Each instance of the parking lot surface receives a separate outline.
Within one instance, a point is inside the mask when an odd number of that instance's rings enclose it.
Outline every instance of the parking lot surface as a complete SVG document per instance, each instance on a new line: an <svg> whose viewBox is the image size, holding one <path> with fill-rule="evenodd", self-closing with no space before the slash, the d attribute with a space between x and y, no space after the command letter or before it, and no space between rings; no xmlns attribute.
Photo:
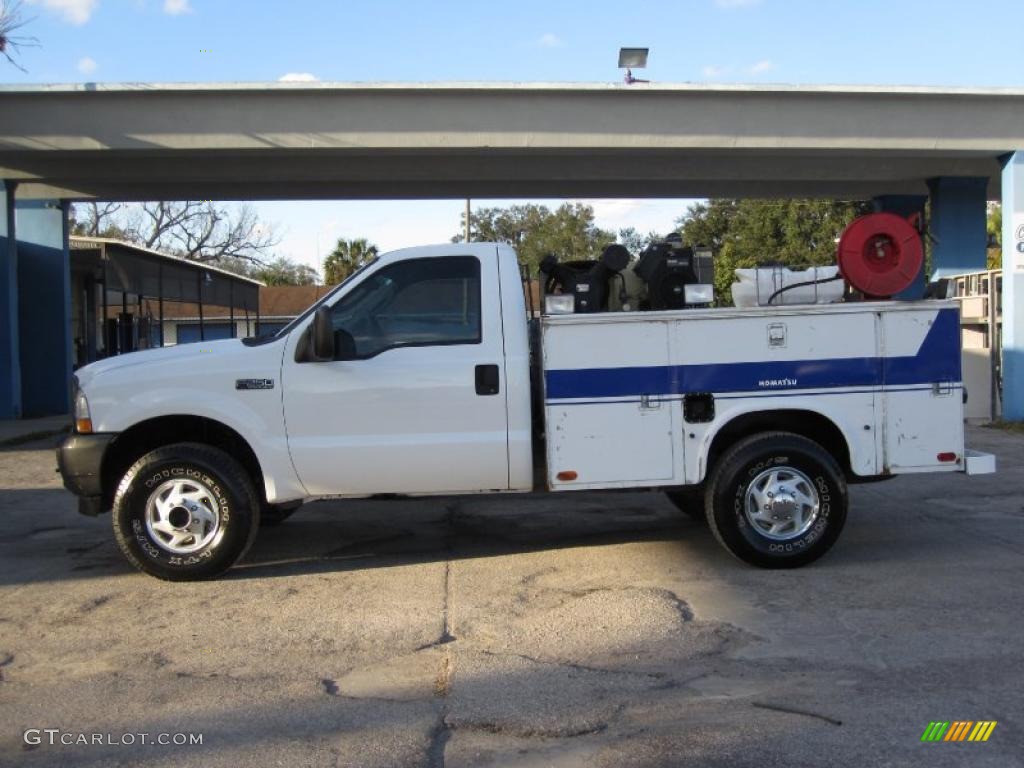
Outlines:
<svg viewBox="0 0 1024 768"><path fill-rule="evenodd" d="M245 562L219 582L168 584L132 571L114 545L109 518L83 519L54 473L53 439L0 450L0 765L409 766L1019 766L1024 751L1024 436L975 427L968 444L999 454L999 473L993 476L926 475L855 487L846 529L834 550L816 565L796 571L762 571L738 563L659 493L627 493L320 502L306 506L280 528L264 528ZM921 743L922 732L932 720L998 721L986 743ZM104 744L25 743L25 729L59 729L70 736L104 734ZM202 734L201 745L118 743L140 734Z"/></svg>

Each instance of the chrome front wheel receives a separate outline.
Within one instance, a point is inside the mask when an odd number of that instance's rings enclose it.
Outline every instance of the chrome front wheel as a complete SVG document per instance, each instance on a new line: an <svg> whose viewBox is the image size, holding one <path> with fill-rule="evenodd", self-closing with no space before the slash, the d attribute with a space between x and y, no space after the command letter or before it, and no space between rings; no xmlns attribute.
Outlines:
<svg viewBox="0 0 1024 768"><path fill-rule="evenodd" d="M176 581L187 581L213 578L223 573L242 557L254 540L259 525L260 503L251 477L233 457L219 447L196 443L174 443L156 449L139 458L127 471L120 482L113 501L112 520L116 540L128 560L139 569L158 578Z"/></svg>
<svg viewBox="0 0 1024 768"><path fill-rule="evenodd" d="M145 520L147 530L154 542L163 549L175 555L191 554L213 543L221 532L220 519L220 507L212 490L197 480L176 478L163 482L150 495L147 501Z"/></svg>

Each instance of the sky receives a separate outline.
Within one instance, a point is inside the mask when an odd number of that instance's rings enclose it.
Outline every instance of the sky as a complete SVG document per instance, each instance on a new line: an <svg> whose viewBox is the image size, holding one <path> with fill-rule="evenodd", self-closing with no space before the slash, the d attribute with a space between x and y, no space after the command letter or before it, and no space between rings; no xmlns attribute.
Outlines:
<svg viewBox="0 0 1024 768"><path fill-rule="evenodd" d="M657 82L922 85L1024 87L1024 48L1015 37L1024 20L1022 0L676 0L672 2L517 0L513 3L314 0L22 0L22 15L30 21L18 34L36 37L40 46L23 48L18 59L26 74L0 59L1 83L274 81L288 79L352 82L403 81L611 82L621 80L616 57L620 46L650 47L649 65L640 75ZM457 233L464 200L380 202L258 202L255 208L282 238L278 253L316 266L338 237L367 237L383 250L446 240ZM667 232L692 201L680 200L593 200L598 226ZM513 201L487 201L473 205L504 205Z"/></svg>

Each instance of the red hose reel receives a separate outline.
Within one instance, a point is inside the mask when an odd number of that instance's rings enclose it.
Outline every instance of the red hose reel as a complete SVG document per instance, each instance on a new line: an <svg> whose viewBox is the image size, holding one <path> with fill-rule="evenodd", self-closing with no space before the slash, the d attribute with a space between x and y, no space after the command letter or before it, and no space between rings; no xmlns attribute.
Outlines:
<svg viewBox="0 0 1024 768"><path fill-rule="evenodd" d="M913 224L903 217L890 213L872 213L856 219L847 226L840 237L837 256L840 272L851 286L871 298L888 298L907 288L913 283L923 266L924 254L921 236Z"/></svg>

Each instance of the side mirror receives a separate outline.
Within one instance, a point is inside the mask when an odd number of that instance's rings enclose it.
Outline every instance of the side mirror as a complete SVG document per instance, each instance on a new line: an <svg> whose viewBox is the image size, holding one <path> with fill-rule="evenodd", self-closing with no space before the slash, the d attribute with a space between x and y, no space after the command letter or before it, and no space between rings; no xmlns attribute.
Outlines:
<svg viewBox="0 0 1024 768"><path fill-rule="evenodd" d="M357 352L355 340L351 333L344 329L338 329L334 331L334 359L340 361L354 360L357 359Z"/></svg>
<svg viewBox="0 0 1024 768"><path fill-rule="evenodd" d="M330 310L324 306L316 310L310 330L310 359L314 362L327 362L335 359L335 339Z"/></svg>

